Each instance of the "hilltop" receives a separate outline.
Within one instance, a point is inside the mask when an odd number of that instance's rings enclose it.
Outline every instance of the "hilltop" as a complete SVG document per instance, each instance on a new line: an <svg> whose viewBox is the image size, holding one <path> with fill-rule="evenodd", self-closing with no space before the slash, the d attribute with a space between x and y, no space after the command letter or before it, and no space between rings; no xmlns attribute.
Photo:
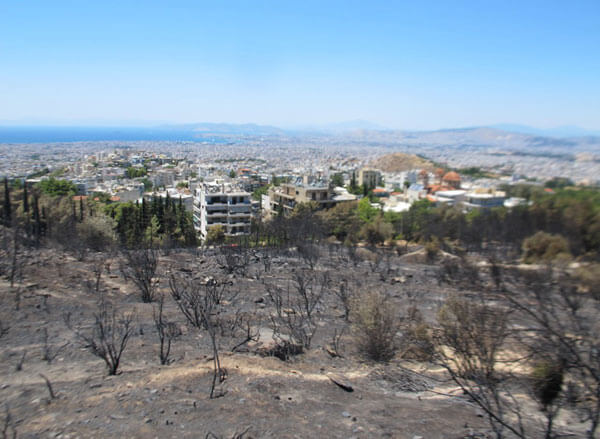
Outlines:
<svg viewBox="0 0 600 439"><path fill-rule="evenodd" d="M434 166L432 162L413 154L399 153L392 153L380 157L372 161L369 165L384 172L401 172L413 169L420 169L433 170Z"/></svg>

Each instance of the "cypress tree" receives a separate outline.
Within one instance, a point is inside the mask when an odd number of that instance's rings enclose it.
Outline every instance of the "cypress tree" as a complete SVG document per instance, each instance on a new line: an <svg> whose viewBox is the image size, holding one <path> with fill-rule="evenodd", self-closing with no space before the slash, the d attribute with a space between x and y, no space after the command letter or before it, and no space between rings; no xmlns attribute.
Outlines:
<svg viewBox="0 0 600 439"><path fill-rule="evenodd" d="M80 222L83 222L84 216L84 207L83 196L80 196L79 202L80 200L80 207L79 205L80 211Z"/></svg>
<svg viewBox="0 0 600 439"><path fill-rule="evenodd" d="M162 233L164 233L165 227L164 220L165 222L165 209L164 209L162 197L158 196L157 197L157 207L158 207L156 215L159 221L160 231Z"/></svg>
<svg viewBox="0 0 600 439"><path fill-rule="evenodd" d="M148 224L148 211L147 204L145 198L142 198L141 212L142 228L144 230L145 230Z"/></svg>
<svg viewBox="0 0 600 439"><path fill-rule="evenodd" d="M41 213L41 219L42 217L41 226L41 236L45 236L46 232L49 227L49 223L45 206L42 206Z"/></svg>
<svg viewBox="0 0 600 439"><path fill-rule="evenodd" d="M40 215L39 208L39 201L38 196L34 194L33 199L33 208L34 230L34 236L36 240L37 244L38 243L41 236L41 231L42 231Z"/></svg>
<svg viewBox="0 0 600 439"><path fill-rule="evenodd" d="M10 227L12 223L12 207L10 197L10 191L8 183L8 179L5 176L4 183L4 207L3 211L4 223L7 227Z"/></svg>
<svg viewBox="0 0 600 439"><path fill-rule="evenodd" d="M27 187L27 183L25 182L23 190L23 211L26 213L30 212L29 211L29 204Z"/></svg>

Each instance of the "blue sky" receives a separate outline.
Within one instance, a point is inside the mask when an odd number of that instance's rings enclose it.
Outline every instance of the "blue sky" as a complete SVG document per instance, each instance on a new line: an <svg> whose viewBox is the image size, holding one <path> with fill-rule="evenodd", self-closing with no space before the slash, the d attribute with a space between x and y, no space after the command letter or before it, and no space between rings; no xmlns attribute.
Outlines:
<svg viewBox="0 0 600 439"><path fill-rule="evenodd" d="M382 1L167 1L6 1L0 2L0 120L41 123L116 124L166 122L251 122L284 126L316 124L362 119L393 128L424 129L481 125L509 122L544 127L575 125L600 130L600 1Z"/></svg>

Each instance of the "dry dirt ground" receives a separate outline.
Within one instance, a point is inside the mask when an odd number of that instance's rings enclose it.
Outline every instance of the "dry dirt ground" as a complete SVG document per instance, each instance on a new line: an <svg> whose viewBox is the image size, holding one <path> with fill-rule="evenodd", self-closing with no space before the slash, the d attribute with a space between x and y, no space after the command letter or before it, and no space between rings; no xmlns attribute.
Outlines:
<svg viewBox="0 0 600 439"><path fill-rule="evenodd" d="M101 289L119 310L136 312L136 330L124 353L119 375L107 376L103 362L91 354L64 322L65 313L84 328L91 323L99 299L84 283L92 278L90 256L83 262L57 250L43 249L23 255L23 280L19 283L20 303L16 308L15 292L4 278L0 281L1 323L9 330L0 340L0 428L17 432L19 438L55 437L60 438L90 437L189 438L219 437L228 438L245 431L248 438L443 438L488 437L490 433L483 415L438 371L426 364L396 358L387 365L368 364L356 353L349 329L343 339L343 358L331 356L325 349L334 330L344 327L343 313L332 294L326 296L320 309L320 324L310 350L287 361L257 355L250 348L243 352L230 352L243 337L223 337L220 341L223 365L229 376L220 388L225 395L211 400L208 395L212 373L211 354L207 332L189 327L169 295L165 301L165 316L182 327L183 335L173 343L172 365L160 366L158 356L158 341L152 318L153 305L141 303L134 285L120 277L115 259L101 280ZM439 286L430 266L415 264L391 265L384 269L365 261L340 267L333 262L337 256L323 255L314 271L329 271L333 287L347 277L360 289L380 289L401 303L409 296L419 295L422 313L431 319L448 290ZM271 272L261 274L261 262L251 261L247 276L225 274L212 255L173 254L161 256L159 291L168 292L166 272L184 270L228 278L238 293L239 308L268 316L269 307L263 282L283 282L291 269L301 263L296 257L283 255L274 257ZM44 330L48 335L48 348L56 357L50 362L43 360ZM354 387L350 393L330 380L331 373ZM56 397L52 399L42 375L48 378ZM24 354L22 370L16 369Z"/></svg>

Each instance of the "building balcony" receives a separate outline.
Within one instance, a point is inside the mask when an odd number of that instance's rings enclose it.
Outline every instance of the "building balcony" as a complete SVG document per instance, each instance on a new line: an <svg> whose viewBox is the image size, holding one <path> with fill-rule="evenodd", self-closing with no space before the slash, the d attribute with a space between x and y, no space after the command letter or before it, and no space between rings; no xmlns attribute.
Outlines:
<svg viewBox="0 0 600 439"><path fill-rule="evenodd" d="M251 207L252 206L249 205L241 207L230 207L227 212L231 215L239 215L250 214L251 212Z"/></svg>
<svg viewBox="0 0 600 439"><path fill-rule="evenodd" d="M206 213L207 217L208 217L227 216L228 214L227 210L217 210L213 211L207 211Z"/></svg>
<svg viewBox="0 0 600 439"><path fill-rule="evenodd" d="M228 203L224 202L216 202L214 203L206 203L205 205L207 210L222 209L226 208L228 207Z"/></svg>

